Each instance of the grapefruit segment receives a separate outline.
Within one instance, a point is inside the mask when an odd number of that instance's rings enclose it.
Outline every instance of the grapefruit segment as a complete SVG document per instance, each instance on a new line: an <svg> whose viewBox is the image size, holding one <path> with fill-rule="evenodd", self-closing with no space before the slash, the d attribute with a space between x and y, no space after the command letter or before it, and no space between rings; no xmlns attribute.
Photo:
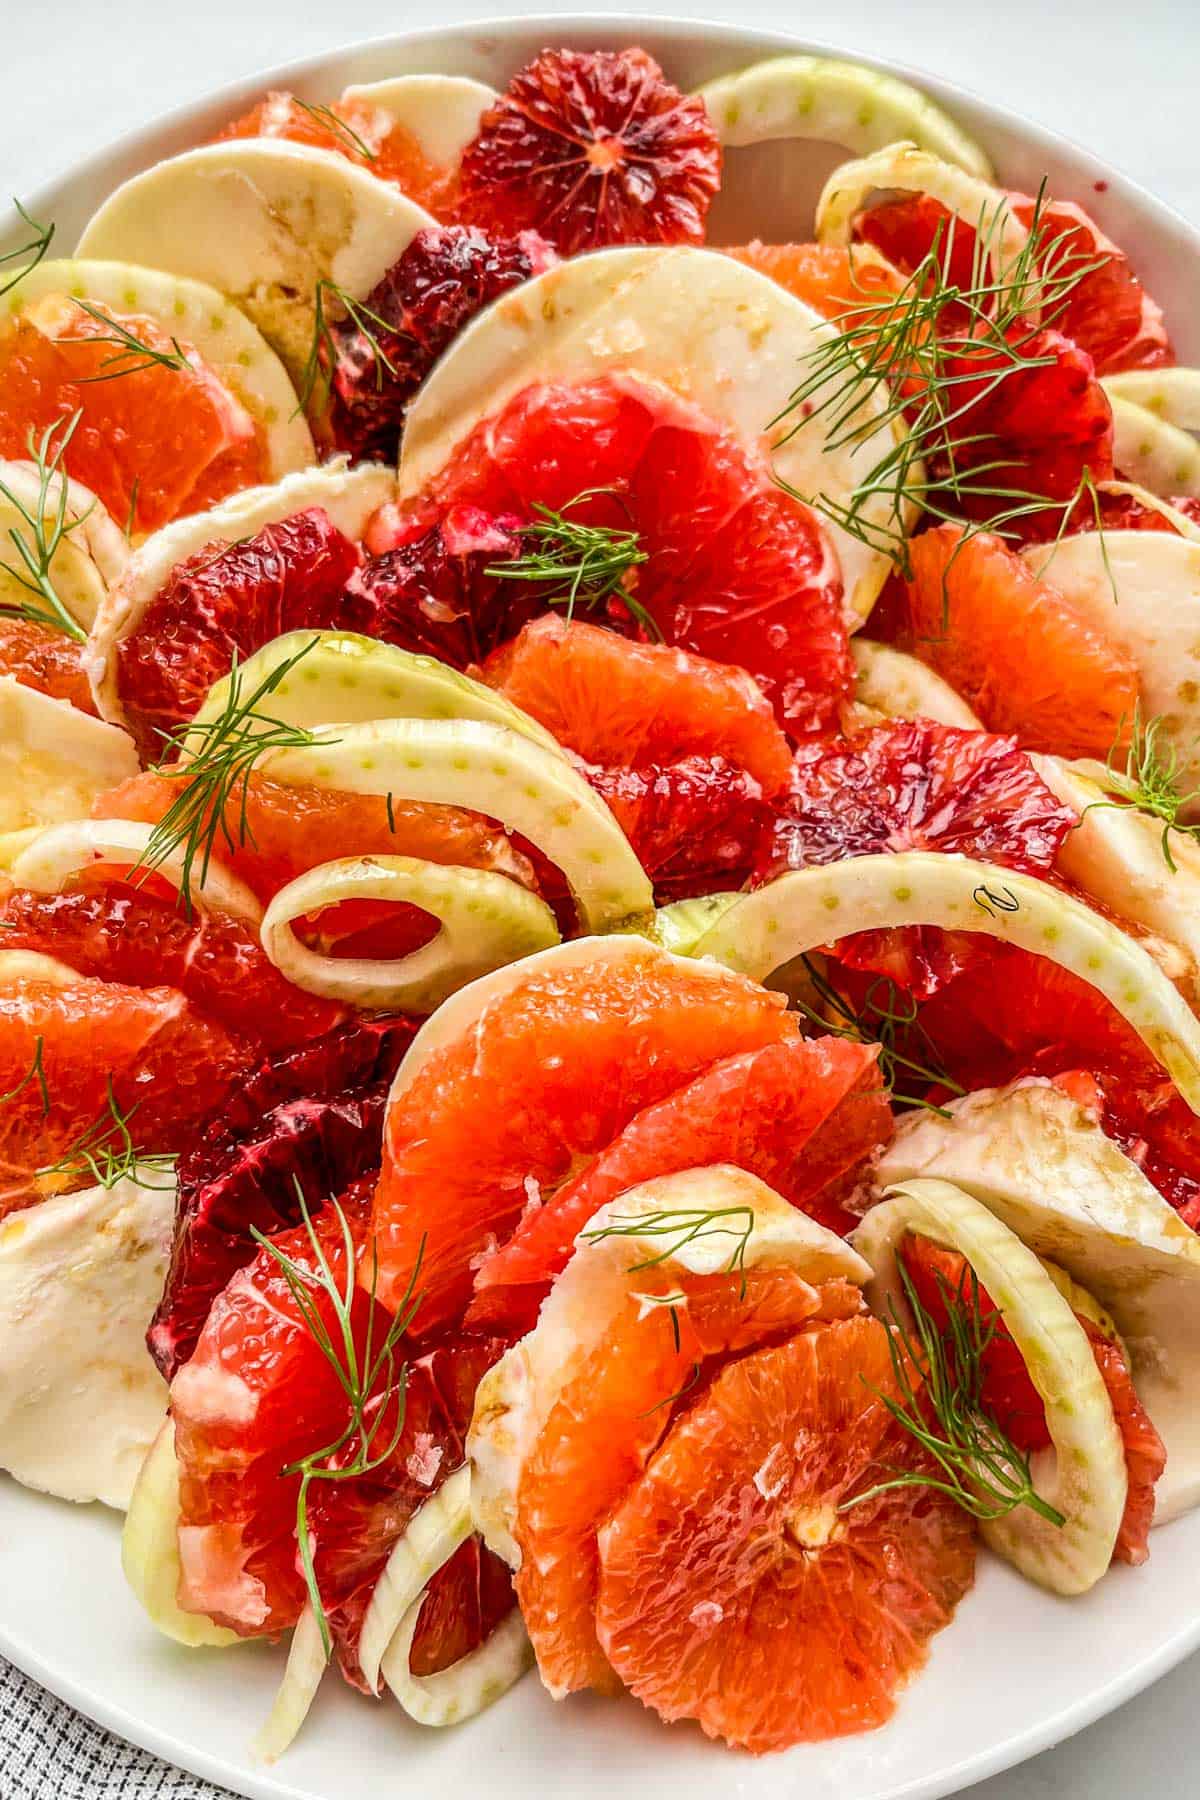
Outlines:
<svg viewBox="0 0 1200 1800"><path fill-rule="evenodd" d="M579 1160L603 1150L638 1111L680 1086L716 1059L796 1036L781 998L719 970L685 962L630 939L618 959L581 958L579 945L545 953L534 968L520 965L476 1025L439 1043L393 1095L386 1126L385 1159L375 1209L382 1299L403 1293L423 1242L421 1303L414 1328L425 1332L459 1314L470 1296L474 1260L510 1235L530 1198L562 1184ZM470 1006L470 987L459 998Z"/></svg>
<svg viewBox="0 0 1200 1800"><path fill-rule="evenodd" d="M561 744L592 764L629 769L674 762L691 755L721 756L752 775L768 798L785 786L790 769L789 746L757 684L740 670L663 644L633 643L585 622L547 615L525 626L516 638L493 653L481 671L482 679L547 728Z"/></svg>
<svg viewBox="0 0 1200 1800"><path fill-rule="evenodd" d="M900 1488L842 1512L842 1505L903 1469L919 1469L921 1453L882 1403L896 1388L884 1325L855 1317L810 1328L728 1365L681 1415L600 1530L596 1631L609 1663L633 1693L666 1720L695 1718L707 1734L758 1753L877 1726L891 1716L898 1691L924 1663L927 1643L948 1621L974 1578L972 1525L951 1501L925 1488Z"/></svg>
<svg viewBox="0 0 1200 1800"><path fill-rule="evenodd" d="M31 438L78 412L82 415L61 460L68 474L95 493L114 519L130 520L134 533L144 534L188 511L200 510L263 478L267 471L253 419L191 347L175 351L170 333L150 317L107 315L101 320L67 307L51 331L22 316L0 335L0 456L20 458ZM118 379L113 364L121 354L117 326L151 349L151 358L128 350Z"/></svg>
<svg viewBox="0 0 1200 1800"><path fill-rule="evenodd" d="M192 1007L182 994L166 986L132 986L80 976L56 984L36 976L6 981L0 995L0 1131L0 1214L35 1202L47 1191L88 1181L86 1166L50 1176L38 1173L72 1155L84 1134L102 1131L113 1116L109 1100L124 1115L140 1148L157 1153L183 1151L193 1139L198 1121L220 1103L251 1060L253 1051ZM114 1131L104 1140L119 1148Z"/></svg>
<svg viewBox="0 0 1200 1800"><path fill-rule="evenodd" d="M801 1210L841 1233L853 1222L829 1188L891 1136L891 1118L870 1049L843 1041L791 1039L717 1061L691 1081L636 1114L614 1140L580 1174L526 1212L508 1243L484 1259L477 1272L471 1317L480 1322L530 1322L548 1284L568 1262L577 1237L600 1207L645 1180L715 1163L744 1167Z"/></svg>
<svg viewBox="0 0 1200 1800"><path fill-rule="evenodd" d="M597 1530L639 1475L670 1422L672 1404L700 1382L708 1360L795 1330L823 1313L825 1292L792 1269L759 1268L693 1278L672 1265L630 1281L629 1310L565 1384L521 1469L516 1498L516 1541L522 1557L515 1584L543 1681L557 1699L580 1688L618 1689L594 1627L598 1583ZM833 1283L829 1303L833 1314L860 1309L860 1296L850 1284Z"/></svg>
<svg viewBox="0 0 1200 1800"><path fill-rule="evenodd" d="M1052 569L1040 579L998 538L985 532L964 539L961 528L945 524L920 534L908 547L913 572L907 588L912 649L961 693L990 730L1013 734L1022 746L1070 756L1106 756L1133 716L1139 693L1137 665L1130 655L1055 588Z"/></svg>
<svg viewBox="0 0 1200 1800"><path fill-rule="evenodd" d="M813 513L774 484L767 459L658 383L641 376L607 375L591 380L537 384L524 389L462 441L422 494L401 507L390 527L393 543L406 545L438 519L443 537L451 516L466 509L517 531L544 507L556 512L571 504L574 524L635 530L647 559L637 571L636 601L668 643L748 670L774 701L780 718L795 731L826 723L851 680L839 573ZM546 586L536 583L527 597L515 579L504 581L507 618L521 602L544 609ZM618 597L608 604L610 621L631 629L630 616ZM493 545L474 555L480 565L496 563L497 551Z"/></svg>

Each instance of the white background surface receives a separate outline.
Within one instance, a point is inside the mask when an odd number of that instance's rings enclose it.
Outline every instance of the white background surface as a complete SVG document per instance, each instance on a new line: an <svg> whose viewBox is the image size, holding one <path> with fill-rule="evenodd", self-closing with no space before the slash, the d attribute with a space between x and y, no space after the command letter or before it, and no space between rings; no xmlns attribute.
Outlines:
<svg viewBox="0 0 1200 1800"><path fill-rule="evenodd" d="M1149 187L1200 225L1200 159L1194 134L1200 72L1200 0L977 0L839 0L821 9L800 9L782 0L737 0L737 23L782 29L927 68L1062 130ZM387 32L495 15L502 0L412 0L394 11L363 0L331 0L324 6L279 0L86 0L0 0L0 195L28 193L84 155L166 109L253 70ZM983 1800L1194 1800L1200 1787L1195 1739L1200 1667L1197 1657L1129 1706L1057 1750L973 1790ZM693 10L682 0L673 5L646 0L646 10L679 14ZM527 11L571 10L547 0L529 0ZM588 11L627 11L590 0ZM718 17L715 6L696 0L696 10Z"/></svg>

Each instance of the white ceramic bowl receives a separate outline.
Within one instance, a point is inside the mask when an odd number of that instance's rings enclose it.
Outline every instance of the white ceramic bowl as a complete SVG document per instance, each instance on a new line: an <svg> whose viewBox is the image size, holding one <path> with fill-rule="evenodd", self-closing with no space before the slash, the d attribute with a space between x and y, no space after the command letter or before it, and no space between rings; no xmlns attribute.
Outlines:
<svg viewBox="0 0 1200 1800"><path fill-rule="evenodd" d="M755 1761L714 1747L690 1728L665 1729L633 1702L581 1697L556 1706L531 1678L477 1722L446 1732L421 1731L390 1706L368 1704L331 1675L298 1742L276 1769L255 1768L247 1748L269 1705L284 1658L263 1645L190 1653L158 1638L124 1587L118 1560L119 1521L99 1508L71 1509L0 1479L0 1651L86 1714L171 1761L257 1800L390 1800L402 1792L438 1795L440 1800L522 1800L544 1788L570 1800L607 1800L615 1792L687 1793L689 1800L785 1800L933 1800L1029 1757L1118 1706L1200 1645L1194 1570L1200 1565L1200 1513L1154 1533L1150 1565L1139 1571L1117 1568L1086 1599L1063 1602L1043 1594L985 1555L977 1585L889 1726L872 1734ZM775 34L692 22L584 15L475 24L387 39L259 74L130 136L25 202L35 217L55 219L64 251L115 184L157 158L201 141L272 85L328 101L347 84L423 70L471 75L502 87L514 69L547 44L596 49L640 43L685 89L780 50L831 49ZM1200 236L1163 204L1056 134L919 72L881 64L916 81L987 147L1005 184L1033 192L1044 175L1053 194L1078 200L1124 246L1165 311L1182 361L1200 362ZM731 152L725 216L714 223L713 241L808 232L815 193L836 156L768 148ZM786 163L806 156L805 179L783 182ZM21 240L0 228L0 248Z"/></svg>

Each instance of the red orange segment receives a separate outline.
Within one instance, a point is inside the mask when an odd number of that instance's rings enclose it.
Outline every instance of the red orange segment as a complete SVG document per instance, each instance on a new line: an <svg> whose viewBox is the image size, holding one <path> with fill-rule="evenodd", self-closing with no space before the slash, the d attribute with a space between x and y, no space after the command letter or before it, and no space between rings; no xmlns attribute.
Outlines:
<svg viewBox="0 0 1200 1800"><path fill-rule="evenodd" d="M165 986L136 987L82 977L60 988L34 978L8 984L0 993L0 1175L0 1214L33 1203L50 1190L88 1184L87 1168L38 1179L38 1172L70 1155L84 1136L112 1120L108 1094L127 1119L136 1144L147 1152L182 1152L193 1141L199 1121L219 1104L254 1053L189 1004L183 995Z"/></svg>
<svg viewBox="0 0 1200 1800"><path fill-rule="evenodd" d="M475 1261L508 1238L529 1200L562 1184L583 1159L604 1149L638 1111L680 1086L716 1059L794 1037L796 1030L779 997L712 965L690 965L641 946L627 958L582 963L552 959L489 1006L481 1024L435 1050L394 1098L386 1120L384 1164L374 1210L380 1262L379 1294L389 1303L404 1290L420 1259L421 1304L415 1327L423 1332L458 1315L469 1299Z"/></svg>
<svg viewBox="0 0 1200 1800"><path fill-rule="evenodd" d="M759 1753L872 1728L891 1717L899 1691L925 1661L928 1642L949 1620L974 1579L972 1523L949 1499L925 1487L902 1487L842 1511L845 1502L921 1462L914 1440L888 1413L882 1397L896 1392L885 1326L865 1316L817 1326L729 1364L681 1415L599 1533L598 1638L612 1667L634 1694L666 1720L695 1719L707 1734Z"/></svg>
<svg viewBox="0 0 1200 1800"><path fill-rule="evenodd" d="M113 371L113 327L79 310L62 319L54 336L21 318L0 338L0 458L27 457L29 440L79 411L82 415L62 458L67 473L94 492L115 518L146 534L185 512L200 510L264 477L263 450L252 418L191 346L184 345L186 368L149 360ZM172 340L153 320L130 315L117 322L156 351L173 352Z"/></svg>
<svg viewBox="0 0 1200 1800"><path fill-rule="evenodd" d="M482 1320L529 1320L549 1281L566 1265L577 1236L600 1207L649 1178L719 1163L744 1168L821 1223L844 1233L854 1223L836 1198L827 1200L823 1191L891 1136L892 1120L871 1049L845 1041L828 1038L786 1040L722 1059L673 1092L637 1113L607 1148L540 1206L529 1208L509 1242L484 1260L477 1272L472 1316Z"/></svg>
<svg viewBox="0 0 1200 1800"><path fill-rule="evenodd" d="M1023 747L1074 757L1105 757L1133 717L1139 694L1137 668L1130 656L1087 621L1048 580L1039 580L999 538L984 531L965 539L960 527L943 525L921 533L909 546L912 569L908 595L912 649L966 699L991 731L1012 734Z"/></svg>
<svg viewBox="0 0 1200 1800"><path fill-rule="evenodd" d="M438 536L441 558L462 517L471 518L475 542L489 519L494 531L471 565L490 566L523 523L539 516L536 508L570 509L573 523L636 531L645 559L630 595L668 644L747 670L769 695L785 728L802 733L828 724L852 681L839 570L813 512L775 486L767 459L659 383L625 373L581 382L531 385L461 442L423 495L389 517L386 540L406 562L433 557ZM544 585L496 579L491 593L461 599L454 611L489 611L487 651L547 605ZM618 596L608 601L608 621L633 636L637 624ZM405 595L405 610L419 611L420 602Z"/></svg>

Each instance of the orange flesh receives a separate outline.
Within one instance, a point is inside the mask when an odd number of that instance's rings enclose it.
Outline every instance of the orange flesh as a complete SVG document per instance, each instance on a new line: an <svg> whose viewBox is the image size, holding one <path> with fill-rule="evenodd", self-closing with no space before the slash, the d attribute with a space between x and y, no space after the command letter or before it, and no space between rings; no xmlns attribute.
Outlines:
<svg viewBox="0 0 1200 1800"><path fill-rule="evenodd" d="M1131 656L1088 622L1050 582L1036 579L1020 558L993 534L981 532L960 545L961 527L945 525L921 533L910 545L913 576L907 587L913 652L946 679L977 712L988 730L1015 734L1022 747L1073 757L1106 757L1132 719L1138 699L1138 672Z"/></svg>
<svg viewBox="0 0 1200 1800"><path fill-rule="evenodd" d="M594 1622L598 1575L596 1531L639 1475L670 1422L672 1398L689 1394L701 1379L705 1361L795 1329L812 1318L851 1316L863 1306L858 1289L839 1281L817 1289L789 1269L758 1269L700 1278L671 1267L650 1273L633 1283L625 1314L564 1388L523 1468L518 1491L516 1537L523 1559L515 1584L542 1677L556 1697L588 1686L614 1692L618 1685L597 1640ZM661 1302L675 1293L686 1297L673 1307Z"/></svg>
<svg viewBox="0 0 1200 1800"><path fill-rule="evenodd" d="M881 1398L896 1392L885 1327L865 1315L813 1327L729 1364L680 1416L599 1533L598 1639L614 1670L633 1693L667 1720L694 1718L708 1735L759 1753L870 1729L891 1717L898 1692L925 1662L927 1641L946 1625L974 1577L972 1522L952 1502L925 1486L897 1488L843 1512L843 1502L920 1463L914 1439L890 1417Z"/></svg>
<svg viewBox="0 0 1200 1800"><path fill-rule="evenodd" d="M0 338L0 458L27 458L32 434L38 440L47 428L82 413L62 459L67 473L95 493L117 522L136 535L147 533L186 512L201 510L265 477L264 452L253 421L211 368L184 344L188 367L166 367L112 342L112 328L81 311L54 322L54 335L21 317ZM121 315L118 321L149 347L174 356L173 339L149 318Z"/></svg>
<svg viewBox="0 0 1200 1800"><path fill-rule="evenodd" d="M635 1113L683 1083L717 1058L797 1035L780 997L714 966L669 961L648 946L620 962L548 967L526 976L486 1013L486 1030L472 1028L434 1053L389 1107L374 1222L379 1244L379 1294L390 1305L403 1294L420 1257L422 1300L415 1325L422 1332L459 1316L470 1297L474 1267L483 1253L509 1237L532 1193L556 1188L582 1159L606 1147Z"/></svg>

